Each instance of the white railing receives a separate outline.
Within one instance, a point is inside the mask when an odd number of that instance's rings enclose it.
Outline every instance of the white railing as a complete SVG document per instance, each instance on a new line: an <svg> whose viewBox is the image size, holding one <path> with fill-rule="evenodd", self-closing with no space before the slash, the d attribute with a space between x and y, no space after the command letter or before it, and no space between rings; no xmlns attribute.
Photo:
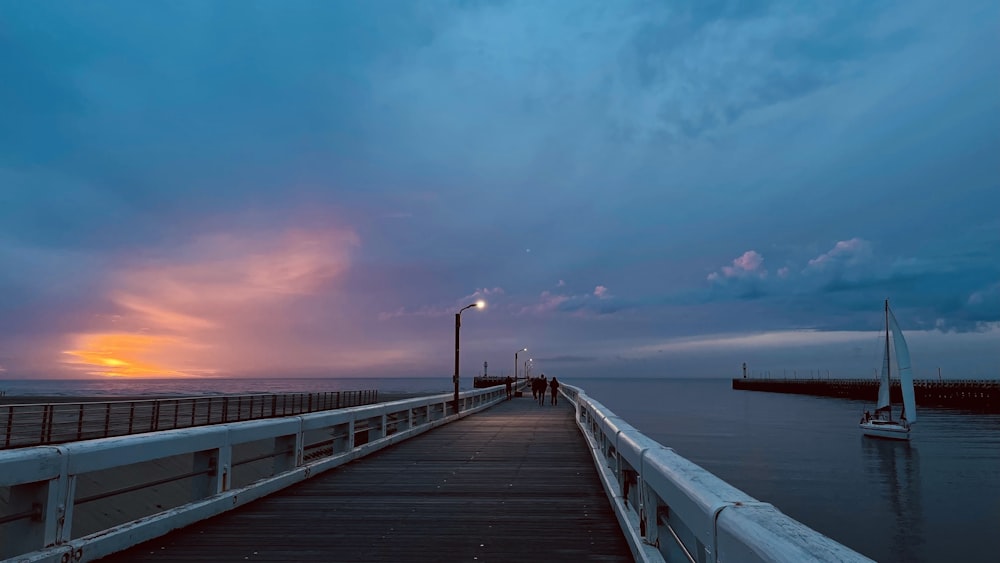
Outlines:
<svg viewBox="0 0 1000 563"><path fill-rule="evenodd" d="M814 561L867 562L871 560L782 513L773 506L755 499L643 434L578 388L564 383L560 390L576 407L576 421L589 444L606 492L637 561L746 562L807 562Z"/></svg>
<svg viewBox="0 0 1000 563"><path fill-rule="evenodd" d="M12 450L0 451L0 557L22 562L64 562L91 561L240 506L295 483L441 425L492 406L507 397L503 386L463 392L459 396L460 412L456 417L452 393L283 418L230 423ZM133 512L118 514L120 520L100 529L74 530L74 516L102 503L112 503L117 513L125 506L133 506ZM153 499L144 506L133 499L144 490ZM94 489L94 482L115 479L111 489ZM132 502L118 502L132 494ZM104 479L91 479L103 473Z"/></svg>

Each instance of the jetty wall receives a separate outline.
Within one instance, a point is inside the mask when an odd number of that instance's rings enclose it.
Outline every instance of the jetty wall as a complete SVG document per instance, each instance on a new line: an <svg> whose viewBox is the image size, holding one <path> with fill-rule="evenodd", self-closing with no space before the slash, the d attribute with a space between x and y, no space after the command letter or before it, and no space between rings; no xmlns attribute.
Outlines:
<svg viewBox="0 0 1000 563"><path fill-rule="evenodd" d="M1000 380L933 380L919 379L914 381L914 389L915 401L918 406L960 408L1000 412ZM874 379L793 379L733 378L732 388L738 390L759 391L808 395L863 400L874 402L878 392L878 381ZM890 395L893 402L898 403L903 399L899 380L890 380Z"/></svg>

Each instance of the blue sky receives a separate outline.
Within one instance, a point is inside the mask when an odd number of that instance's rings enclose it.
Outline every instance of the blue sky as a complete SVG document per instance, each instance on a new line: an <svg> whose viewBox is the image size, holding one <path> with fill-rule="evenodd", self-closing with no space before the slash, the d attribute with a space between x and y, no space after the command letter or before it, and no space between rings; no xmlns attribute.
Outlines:
<svg viewBox="0 0 1000 563"><path fill-rule="evenodd" d="M731 376L747 361L754 371L868 376L879 363L877 334L886 297L908 335L917 377L1000 376L1000 6L989 1L825 2L387 1L373 2L0 2L0 378L140 376L451 376L454 312L481 297L489 307L463 313L463 374L512 372L514 351L527 346L537 372L562 376Z"/></svg>

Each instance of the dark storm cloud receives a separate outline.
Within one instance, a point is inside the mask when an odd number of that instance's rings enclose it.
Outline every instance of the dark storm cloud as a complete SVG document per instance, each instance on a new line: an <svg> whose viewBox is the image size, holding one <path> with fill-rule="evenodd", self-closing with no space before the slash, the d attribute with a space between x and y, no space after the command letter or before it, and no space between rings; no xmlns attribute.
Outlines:
<svg viewBox="0 0 1000 563"><path fill-rule="evenodd" d="M266 349L253 339L298 335L279 352L309 367L328 364L356 373L365 369L344 359L377 358L381 370L448 372L449 321L461 299L489 291L490 306L469 322L469 347L481 356L526 345L546 358L597 358L579 365L602 371L618 356L638 367L627 350L659 340L727 332L868 328L886 296L913 328L987 332L1000 321L997 154L1000 150L1000 74L996 73L995 2L969 2L943 9L936 1L810 4L787 2L507 2L22 2L5 5L0 32L0 357L8 375L25 365L54 364L70 343L105 342L96 336L135 337L120 326L150 319L203 326L207 345ZM239 316L224 305L231 295L254 296ZM287 293L302 272L326 283ZM281 320L284 333L253 324L259 318ZM264 299L266 286L283 297Z"/></svg>

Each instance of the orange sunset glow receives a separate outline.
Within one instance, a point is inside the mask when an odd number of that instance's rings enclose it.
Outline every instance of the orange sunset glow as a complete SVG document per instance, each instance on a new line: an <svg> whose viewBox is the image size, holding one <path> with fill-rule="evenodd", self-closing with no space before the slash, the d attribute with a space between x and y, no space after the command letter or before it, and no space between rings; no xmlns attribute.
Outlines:
<svg viewBox="0 0 1000 563"><path fill-rule="evenodd" d="M274 349L282 324L294 324L295 319L286 312L311 297L333 291L332 282L348 269L350 251L359 241L352 231L330 229L318 231L293 230L269 236L226 234L199 238L174 257L160 257L146 262L128 264L110 278L107 296L117 313L98 316L113 325L95 326L88 332L70 335L70 349L64 351L64 364L85 374L112 377L172 377L201 376L232 371L270 360L265 354Z"/></svg>
<svg viewBox="0 0 1000 563"><path fill-rule="evenodd" d="M72 358L66 362L77 367L88 374L112 377L181 377L195 374L176 370L159 364L149 358L177 344L177 340L169 337L137 334L119 334L111 333L81 335L76 338L76 349L64 351Z"/></svg>

